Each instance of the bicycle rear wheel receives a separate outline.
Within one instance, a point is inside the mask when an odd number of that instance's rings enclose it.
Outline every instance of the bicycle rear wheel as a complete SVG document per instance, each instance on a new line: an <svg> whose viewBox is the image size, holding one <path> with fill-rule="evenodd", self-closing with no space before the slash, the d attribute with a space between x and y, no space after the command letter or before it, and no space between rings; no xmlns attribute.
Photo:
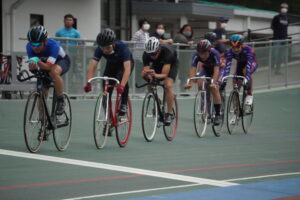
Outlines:
<svg viewBox="0 0 300 200"><path fill-rule="evenodd" d="M243 100L243 109L242 122L242 126L245 134L247 134L248 133L253 120L254 107L254 103L253 101L252 105L245 105L245 103Z"/></svg>
<svg viewBox="0 0 300 200"><path fill-rule="evenodd" d="M131 130L132 122L132 111L131 102L128 96L127 107L127 111L124 116L120 116L119 113L116 114L117 118L117 124L115 128L116 132L116 138L118 143L120 147L125 147L129 139L130 134ZM121 102L121 98L119 102L118 108L120 108Z"/></svg>
<svg viewBox="0 0 300 200"><path fill-rule="evenodd" d="M108 100L106 95L102 94L100 94L97 99L94 112L93 131L93 133L95 144L98 149L102 149L105 145L107 140L109 129L110 128L109 125L108 121L109 117L108 110Z"/></svg>
<svg viewBox="0 0 300 200"><path fill-rule="evenodd" d="M200 90L199 90L196 95L194 103L194 126L197 136L202 137L205 135L208 119L207 110L206 91Z"/></svg>
<svg viewBox="0 0 300 200"><path fill-rule="evenodd" d="M170 141L174 138L176 133L178 122L178 107L175 93L174 95L174 99L172 107L172 115L171 124L167 126L164 122L163 128L164 134L167 140ZM167 104L165 96L165 93L164 96L164 101L163 99L164 106L164 113L167 113Z"/></svg>
<svg viewBox="0 0 300 200"><path fill-rule="evenodd" d="M234 132L235 127L239 124L238 123L240 115L240 109L239 93L235 91L232 91L230 95L228 100L227 113L227 127L229 134L233 134Z"/></svg>
<svg viewBox="0 0 300 200"><path fill-rule="evenodd" d="M220 91L221 100L220 111L220 124L218 125L214 125L214 123L212 123L212 128L215 136L218 137L220 136L224 122L225 110L225 106L226 98L225 91Z"/></svg>
<svg viewBox="0 0 300 200"><path fill-rule="evenodd" d="M151 142L153 140L156 133L158 122L158 109L157 104L154 97L153 93L149 92L145 95L143 102L142 109L142 128L144 137L147 142Z"/></svg>
<svg viewBox="0 0 300 200"><path fill-rule="evenodd" d="M45 109L42 102L42 99L39 93L35 91L35 92L30 93L27 100L25 108L24 117L24 122L23 126L24 130L24 136L27 149L31 152L34 153L38 151L42 143L45 132L46 116Z"/></svg>
<svg viewBox="0 0 300 200"><path fill-rule="evenodd" d="M72 112L71 105L69 97L66 93L63 94L65 103L64 113L63 114L59 116L55 116L56 118L56 128L54 132L53 130L53 136L55 145L58 151L65 151L67 148L69 144L71 135L72 125Z"/></svg>

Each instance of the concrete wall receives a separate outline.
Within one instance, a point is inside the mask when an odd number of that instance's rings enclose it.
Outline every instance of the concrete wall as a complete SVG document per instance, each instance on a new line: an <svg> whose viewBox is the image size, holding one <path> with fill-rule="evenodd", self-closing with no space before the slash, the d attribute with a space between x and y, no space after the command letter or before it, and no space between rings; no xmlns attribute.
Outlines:
<svg viewBox="0 0 300 200"><path fill-rule="evenodd" d="M2 18L3 22L3 51L8 53L11 49L10 44L11 35L13 38L13 51L24 51L24 47L27 42L19 40L20 37L26 37L27 32L30 27L30 14L39 14L44 15L44 25L48 31L49 36L52 38L57 30L63 27L63 18L65 14L70 13L74 15L77 20L77 28L81 34L82 38L89 39L95 39L100 30L101 25L101 21L100 8L101 1L97 0L53 0L49 1L45 0L26 0L13 12L14 16L14 31L12 36L10 29L11 25L10 16L10 6L17 1L7 0L3 0L3 14Z"/></svg>

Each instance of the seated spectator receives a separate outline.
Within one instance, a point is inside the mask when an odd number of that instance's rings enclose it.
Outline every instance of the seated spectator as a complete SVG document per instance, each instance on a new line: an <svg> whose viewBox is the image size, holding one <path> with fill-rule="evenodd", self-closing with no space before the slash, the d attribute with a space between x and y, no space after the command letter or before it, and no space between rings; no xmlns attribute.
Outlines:
<svg viewBox="0 0 300 200"><path fill-rule="evenodd" d="M178 34L176 36L175 34L174 43L178 43L191 45L194 44L193 35L193 30L191 26L187 24L185 24L180 30ZM184 49L188 47L186 47L181 47L181 49Z"/></svg>
<svg viewBox="0 0 300 200"><path fill-rule="evenodd" d="M173 42L173 40L171 39L166 39L164 35L165 31L165 27L162 23L158 23L156 26L156 31L149 36L153 37L152 36L157 38L160 42L161 43L165 43L172 44Z"/></svg>

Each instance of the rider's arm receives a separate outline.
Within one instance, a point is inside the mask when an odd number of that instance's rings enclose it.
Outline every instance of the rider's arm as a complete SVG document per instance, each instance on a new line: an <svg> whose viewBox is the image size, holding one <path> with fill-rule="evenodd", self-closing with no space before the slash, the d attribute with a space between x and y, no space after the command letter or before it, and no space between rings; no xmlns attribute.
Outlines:
<svg viewBox="0 0 300 200"><path fill-rule="evenodd" d="M246 73L245 78L246 76L247 81L249 81L251 77L251 69L254 64L255 66L255 54L254 50L249 48L247 52L247 62L246 69Z"/></svg>
<svg viewBox="0 0 300 200"><path fill-rule="evenodd" d="M94 76L97 66L99 62L100 61L97 61L93 59L92 59L90 63L87 75L87 80L88 80L94 77Z"/></svg>
<svg viewBox="0 0 300 200"><path fill-rule="evenodd" d="M230 51L229 50L226 54L226 63L224 71L224 76L225 76L229 75L231 66L232 64L232 52Z"/></svg>
<svg viewBox="0 0 300 200"><path fill-rule="evenodd" d="M124 62L123 61L124 71L123 76L121 81L121 85L125 86L128 81L131 71L131 61L129 60Z"/></svg>
<svg viewBox="0 0 300 200"><path fill-rule="evenodd" d="M213 83L216 83L218 80L219 75L219 71L220 67L218 66L214 66L213 78L212 76L213 80Z"/></svg>
<svg viewBox="0 0 300 200"><path fill-rule="evenodd" d="M155 78L160 79L166 78L168 76L171 66L171 64L165 64L163 67L161 74L156 74L155 72L154 76Z"/></svg>

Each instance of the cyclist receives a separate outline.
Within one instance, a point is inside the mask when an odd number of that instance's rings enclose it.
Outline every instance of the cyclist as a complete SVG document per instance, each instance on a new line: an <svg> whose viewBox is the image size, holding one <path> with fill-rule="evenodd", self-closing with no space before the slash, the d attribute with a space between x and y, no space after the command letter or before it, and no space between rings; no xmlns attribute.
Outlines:
<svg viewBox="0 0 300 200"><path fill-rule="evenodd" d="M246 105L252 105L253 101L253 97L252 93L253 89L253 82L252 75L256 70L258 66L255 53L253 49L247 45L243 44L244 38L243 36L239 35L232 35L229 40L230 40L230 44L232 48L227 51L226 56L226 65L224 73L224 77L230 73L230 69L232 64L232 59L236 59L237 60L236 75L244 76L246 78L247 84L246 83L247 95L245 101ZM226 85L226 80L225 83Z"/></svg>
<svg viewBox="0 0 300 200"><path fill-rule="evenodd" d="M178 62L176 50L173 46L166 44L160 44L159 40L154 37L150 37L148 41L145 44L145 51L143 55L143 63L144 67L141 74L144 79L149 80L153 78L160 79L164 79L164 86L166 95L167 107L167 112L164 117L164 122L166 126L170 125L173 117L172 111L172 107L174 102L174 98L173 85L176 79L177 74L178 70Z"/></svg>
<svg viewBox="0 0 300 200"><path fill-rule="evenodd" d="M95 72L99 62L103 56L107 60L106 65L103 76L113 77L121 81L117 88L118 92L122 94L121 99L121 105L119 111L119 115L124 115L127 111L127 104L129 89L128 81L132 71L134 62L130 51L126 44L121 41L116 41L116 36L114 31L108 28L106 28L97 35L96 41L98 45L95 51L94 56L91 61L89 67L87 78L88 80L94 77ZM86 92L90 92L92 88L91 83L87 83L83 90ZM112 81L109 81L109 84L116 84ZM112 93L112 87L109 92Z"/></svg>
<svg viewBox="0 0 300 200"><path fill-rule="evenodd" d="M49 75L53 80L56 93L57 97L57 101L56 114L58 115L62 115L64 111L65 104L63 95L64 89L64 85L63 80L61 76L69 70L70 64L70 60L68 56L58 42L52 39L47 39L47 33L46 29L42 26L34 26L28 31L27 38L29 42L27 43L26 48L27 54L29 58L28 61L29 65L29 69L32 71L39 70L44 71L49 74ZM48 92L48 88L46 92Z"/></svg>
<svg viewBox="0 0 300 200"><path fill-rule="evenodd" d="M220 75L219 71L220 65L220 56L218 51L214 49L209 41L210 40L205 39L197 43L197 52L195 52L192 58L192 66L190 70L189 77L193 77L198 76L203 76L212 77L212 81L210 85L210 87L213 97L214 103L213 101L216 114L214 121L215 126L220 124L220 112L221 98L219 90L219 84L218 80ZM192 87L193 80L189 81L191 82L185 84L183 88L188 89ZM199 79L198 84L198 89L202 88L203 81ZM198 69L199 73L196 73Z"/></svg>

